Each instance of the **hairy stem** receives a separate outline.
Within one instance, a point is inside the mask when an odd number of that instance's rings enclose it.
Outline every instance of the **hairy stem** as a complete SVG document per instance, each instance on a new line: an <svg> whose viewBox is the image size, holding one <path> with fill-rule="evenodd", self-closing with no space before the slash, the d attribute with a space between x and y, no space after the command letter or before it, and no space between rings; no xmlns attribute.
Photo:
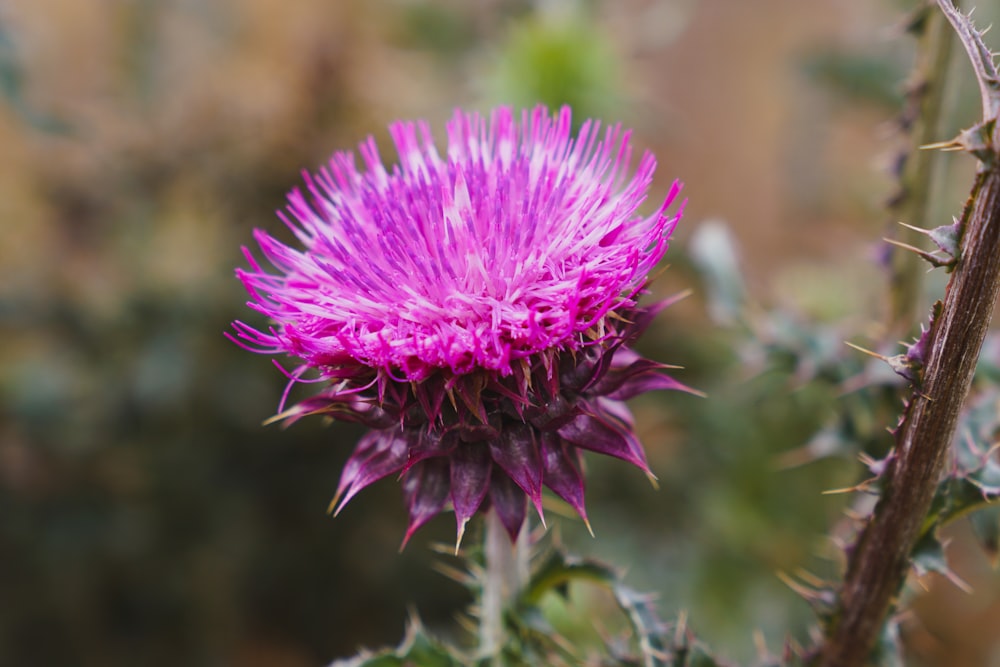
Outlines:
<svg viewBox="0 0 1000 667"><path fill-rule="evenodd" d="M970 203L972 212L963 242L963 257L948 288L940 317L933 323L931 348L922 386L913 395L897 437L897 450L893 468L888 472L885 492L852 552L839 599L838 611L820 662L824 667L847 667L864 664L874 645L892 600L901 587L909 566L909 557L928 511L959 416L1000 289L1000 201L1000 173L995 169L979 175Z"/></svg>
<svg viewBox="0 0 1000 667"><path fill-rule="evenodd" d="M516 544L512 544L509 536L495 511L491 510L486 514L485 539L485 572L483 577L480 619L480 656L488 658L497 658L504 645L505 628L504 614L511 601L515 600L528 577L529 536L524 534L527 526L522 528L522 535Z"/></svg>
<svg viewBox="0 0 1000 667"><path fill-rule="evenodd" d="M953 147L975 154L981 163L960 223L960 254L938 316L934 318L930 332L930 344L920 384L914 389L898 431L896 453L885 475L884 493L850 555L847 572L818 662L823 667L856 667L867 663L888 612L906 577L911 553L929 509L975 369L1000 288L1000 140L996 131L1000 80L980 34L948 0L938 2L969 53L984 95L993 96L984 102L985 121L954 141Z"/></svg>

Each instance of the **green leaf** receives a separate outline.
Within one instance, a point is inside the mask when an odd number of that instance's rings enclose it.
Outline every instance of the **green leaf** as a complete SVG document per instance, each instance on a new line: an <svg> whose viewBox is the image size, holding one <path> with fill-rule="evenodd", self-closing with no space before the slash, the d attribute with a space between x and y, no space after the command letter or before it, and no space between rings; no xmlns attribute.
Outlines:
<svg viewBox="0 0 1000 667"><path fill-rule="evenodd" d="M546 650L554 651L569 664L578 664L580 657L571 655L566 643L559 642L552 636L552 629L537 605L547 593L565 596L569 583L586 582L605 587L610 591L629 623L637 655L632 654L632 649L608 646L614 662L600 664L617 664L622 666L661 667L716 667L720 664L689 632L683 619L672 625L662 622L654 603L654 596L636 591L623 583L620 574L613 568L597 561L572 557L554 548L537 569L523 593L517 610L510 617L522 639L522 650L532 643Z"/></svg>
<svg viewBox="0 0 1000 667"><path fill-rule="evenodd" d="M890 618L884 625L875 647L874 652L875 662L881 667L905 667L902 644L900 640L898 623Z"/></svg>
<svg viewBox="0 0 1000 667"><path fill-rule="evenodd" d="M418 619L413 617L407 627L406 637L397 649L383 649L374 653L364 650L352 658L334 661L329 667L461 667L469 664L469 660L455 649L427 635Z"/></svg>
<svg viewBox="0 0 1000 667"><path fill-rule="evenodd" d="M969 517L975 536L996 568L1000 551L1000 505L995 505L975 512Z"/></svg>
<svg viewBox="0 0 1000 667"><path fill-rule="evenodd" d="M619 117L622 97L620 71L623 67L607 39L595 23L584 16L562 16L555 18L539 15L525 18L511 25L506 44L502 45L494 70L487 78L492 95L502 103L528 108L540 102L552 108L568 105L573 108L575 122L586 118Z"/></svg>
<svg viewBox="0 0 1000 667"><path fill-rule="evenodd" d="M932 532L927 532L918 542L911 553L911 562L919 577L931 572L935 572L943 576L961 589L969 592L970 588L949 566L944 551L944 547Z"/></svg>
<svg viewBox="0 0 1000 667"><path fill-rule="evenodd" d="M1000 506L991 505L1000 499L1000 465L992 451L995 435L1000 429L1000 415L997 410L1000 403L1000 389L992 386L980 394L962 416L956 443L952 447L951 472L938 486L922 530L922 536L932 535L938 527L960 516L972 513L972 525L988 554L995 559L1000 541Z"/></svg>
<svg viewBox="0 0 1000 667"><path fill-rule="evenodd" d="M619 583L612 587L615 599L628 618L636 637L644 667L665 667L669 664L661 657L666 655L666 645L661 635L664 626L653 604L653 597L647 594L641 594Z"/></svg>
<svg viewBox="0 0 1000 667"><path fill-rule="evenodd" d="M595 561L576 558L553 549L541 566L536 569L528 583L521 597L522 605L535 606L545 594L572 581L588 581L610 587L618 580L618 575L611 567Z"/></svg>

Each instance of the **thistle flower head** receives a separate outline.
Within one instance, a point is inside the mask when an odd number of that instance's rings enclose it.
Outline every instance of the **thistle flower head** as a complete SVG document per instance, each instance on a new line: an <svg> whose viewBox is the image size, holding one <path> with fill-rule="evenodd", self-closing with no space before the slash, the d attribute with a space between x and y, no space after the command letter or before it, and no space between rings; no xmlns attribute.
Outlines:
<svg viewBox="0 0 1000 667"><path fill-rule="evenodd" d="M540 514L543 485L565 500L585 518L581 448L627 460L650 473L623 400L650 389L686 389L664 373L665 366L639 357L628 347L659 308L638 308L636 301L650 270L662 256L681 213L667 213L681 186L675 182L659 210L647 218L637 214L656 167L652 154L642 155L635 176L628 176L631 154L628 131L586 120L574 138L567 107L552 117L543 107L516 116L502 107L487 117L457 111L448 125L447 154L439 154L426 123L395 123L389 128L399 154L399 165L387 170L371 137L359 147L364 167L359 170L351 153L338 153L315 175L304 174L308 194L294 189L282 217L298 241L293 247L258 229L254 234L261 253L274 270L265 270L250 251L245 251L250 268L236 271L251 296L249 306L273 322L266 330L236 321L234 340L254 351L294 357L302 361L290 374L293 381L320 381L322 390L278 416L293 421L307 414L323 414L370 427L346 465L332 507L338 512L359 490L388 475L399 475L411 518L406 538L450 503L456 515L460 536L474 512L491 505L515 538L530 499Z"/></svg>

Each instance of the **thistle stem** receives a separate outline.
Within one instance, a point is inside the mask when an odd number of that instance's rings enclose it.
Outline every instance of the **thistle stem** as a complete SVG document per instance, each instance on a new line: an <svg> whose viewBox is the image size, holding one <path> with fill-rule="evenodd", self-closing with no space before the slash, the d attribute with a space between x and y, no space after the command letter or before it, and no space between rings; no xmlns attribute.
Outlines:
<svg viewBox="0 0 1000 667"><path fill-rule="evenodd" d="M526 526L522 527L520 540L513 544L506 530L495 511L491 510L485 516L484 556L485 562L485 571L483 576L480 621L480 656L497 659L505 644L505 622L504 617L506 610L517 597L528 577L529 539Z"/></svg>
<svg viewBox="0 0 1000 667"><path fill-rule="evenodd" d="M955 144L982 159L960 222L960 254L940 309L931 326L929 350L920 384L915 387L898 430L895 456L886 472L883 495L850 554L848 568L817 664L821 667L853 667L867 664L893 600L904 583L912 551L927 516L975 369L978 358L1000 290L1000 170L1000 137L996 131L1000 105L999 77L990 57L975 58L989 52L980 35L948 0L938 1L970 55L984 91L985 116L976 144Z"/></svg>

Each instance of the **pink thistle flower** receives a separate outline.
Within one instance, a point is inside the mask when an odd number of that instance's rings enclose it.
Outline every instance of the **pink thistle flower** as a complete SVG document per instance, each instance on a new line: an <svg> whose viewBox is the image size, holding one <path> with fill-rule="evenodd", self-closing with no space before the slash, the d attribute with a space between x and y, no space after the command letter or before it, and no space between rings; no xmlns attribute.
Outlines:
<svg viewBox="0 0 1000 667"><path fill-rule="evenodd" d="M428 124L398 122L389 127L401 162L387 171L371 137L359 147L365 167L359 172L351 153L337 153L317 175L305 174L308 197L296 188L289 196L288 214L280 213L301 247L290 247L260 229L254 233L261 253L276 271L269 272L244 248L250 269L236 271L251 297L248 305L274 322L266 331L235 321L233 339L251 351L300 358L290 382L320 381L325 388L276 417L290 422L309 414L321 414L371 427L346 464L331 508L336 514L363 488L388 475L399 475L410 518L404 545L413 532L450 504L456 514L459 541L469 518L490 505L516 540L529 499L542 517L542 488L547 487L586 519L581 449L626 460L652 475L623 400L652 389L688 389L664 373L667 366L641 358L628 347L666 303L643 309L635 303L682 213L667 213L681 186L675 182L659 210L646 219L636 213L652 180L656 159L645 153L633 178L627 176L631 152L628 131L586 120L574 139L568 107L551 117L541 106L516 118L508 108L497 109L487 118L457 111L448 125L447 155L437 153Z"/></svg>

